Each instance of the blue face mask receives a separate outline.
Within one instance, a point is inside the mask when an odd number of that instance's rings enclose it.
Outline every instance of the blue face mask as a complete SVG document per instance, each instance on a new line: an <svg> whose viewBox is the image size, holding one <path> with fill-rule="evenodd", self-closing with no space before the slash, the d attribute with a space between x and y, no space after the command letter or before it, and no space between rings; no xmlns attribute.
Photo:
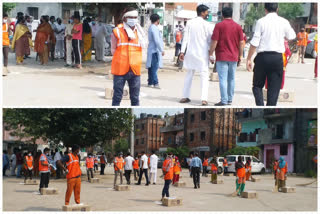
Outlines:
<svg viewBox="0 0 320 214"><path fill-rule="evenodd" d="M95 25L96 24L95 21L92 21L92 24Z"/></svg>
<svg viewBox="0 0 320 214"><path fill-rule="evenodd" d="M138 19L130 19L128 18L126 23L131 27L133 27L138 23Z"/></svg>
<svg viewBox="0 0 320 214"><path fill-rule="evenodd" d="M72 24L73 22L72 18L71 20L70 18L69 23Z"/></svg>

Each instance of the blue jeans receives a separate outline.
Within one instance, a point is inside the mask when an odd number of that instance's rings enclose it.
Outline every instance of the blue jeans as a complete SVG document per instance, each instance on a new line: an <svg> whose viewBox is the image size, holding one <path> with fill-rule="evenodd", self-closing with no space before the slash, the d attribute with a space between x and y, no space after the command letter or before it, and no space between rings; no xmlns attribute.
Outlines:
<svg viewBox="0 0 320 214"><path fill-rule="evenodd" d="M17 165L17 173L16 177L18 178L22 177L21 176L22 165Z"/></svg>
<svg viewBox="0 0 320 214"><path fill-rule="evenodd" d="M221 99L221 103L225 104L230 103L232 102L234 94L235 82L235 73L237 66L237 62L223 61L217 61L216 64L216 69L218 73L219 78L219 82Z"/></svg>
<svg viewBox="0 0 320 214"><path fill-rule="evenodd" d="M162 192L162 197L169 197L169 189L171 182L171 180L165 180L164 186Z"/></svg>
<svg viewBox="0 0 320 214"><path fill-rule="evenodd" d="M114 91L112 101L112 106L119 106L122 99L123 94L123 90L126 82L127 81L129 86L129 90L131 103L132 106L139 106L140 83L140 76L135 75L131 69L127 74L119 76L118 75L114 75L113 84L114 84L113 89Z"/></svg>
<svg viewBox="0 0 320 214"><path fill-rule="evenodd" d="M158 83L157 70L158 72L159 64L158 53L153 53L152 55L151 66L152 67L148 68L148 85L157 85Z"/></svg>

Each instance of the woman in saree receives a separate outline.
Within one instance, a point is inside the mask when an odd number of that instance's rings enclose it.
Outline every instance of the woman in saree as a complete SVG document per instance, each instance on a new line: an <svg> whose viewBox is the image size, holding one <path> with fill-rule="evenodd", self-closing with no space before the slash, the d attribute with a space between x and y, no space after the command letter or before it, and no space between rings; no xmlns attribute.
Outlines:
<svg viewBox="0 0 320 214"><path fill-rule="evenodd" d="M82 55L83 61L91 61L92 51L92 31L87 19L86 18L83 22L83 51Z"/></svg>
<svg viewBox="0 0 320 214"><path fill-rule="evenodd" d="M40 20L40 24L37 29L37 32L35 40L35 48L34 46L35 52L39 53L38 54L40 59L40 64L43 65L47 65L48 63L49 55L49 51L48 44L49 46L51 40L54 36L54 33L52 29L50 24L48 23L49 19L48 16L42 16Z"/></svg>
<svg viewBox="0 0 320 214"><path fill-rule="evenodd" d="M16 56L16 64L18 65L22 65L24 60L24 56L26 55L30 55L30 47L32 47L31 33L28 28L25 24L25 21L24 16L19 16L18 19L18 23L15 29L15 31L12 42L12 49L15 50Z"/></svg>

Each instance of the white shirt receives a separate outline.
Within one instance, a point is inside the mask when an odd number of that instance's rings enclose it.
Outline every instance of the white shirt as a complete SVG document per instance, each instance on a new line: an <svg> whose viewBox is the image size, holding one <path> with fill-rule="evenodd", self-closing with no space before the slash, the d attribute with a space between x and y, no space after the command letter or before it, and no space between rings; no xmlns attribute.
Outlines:
<svg viewBox="0 0 320 214"><path fill-rule="evenodd" d="M183 65L187 70L208 71L209 67L209 51L211 42L211 38L213 31L213 25L211 25L201 17L198 17L188 21L186 28L184 30L184 34L182 44L181 52L184 53L186 52Z"/></svg>
<svg viewBox="0 0 320 214"><path fill-rule="evenodd" d="M96 37L96 34L100 26L97 25L97 23L94 25L90 23L90 24L92 31L92 37Z"/></svg>
<svg viewBox="0 0 320 214"><path fill-rule="evenodd" d="M56 152L55 156L54 157L54 162L59 161L57 160L61 160L61 156L59 152Z"/></svg>
<svg viewBox="0 0 320 214"><path fill-rule="evenodd" d="M277 13L268 13L267 15L257 21L254 34L250 44L257 47L257 53L268 51L283 53L285 52L285 48L284 43L285 39L292 40L296 38L296 34L287 20L277 15Z"/></svg>
<svg viewBox="0 0 320 214"><path fill-rule="evenodd" d="M58 32L62 30L64 30L62 32L58 34L58 33L56 33L55 33L57 41L58 40L64 40L64 36L65 32L64 33L66 26L64 24L58 25L60 24L56 24L56 26L57 32Z"/></svg>
<svg viewBox="0 0 320 214"><path fill-rule="evenodd" d="M31 33L33 32L32 27L32 22L26 22L26 24L28 28Z"/></svg>
<svg viewBox="0 0 320 214"><path fill-rule="evenodd" d="M130 156L128 156L124 159L125 163L124 169L127 170L132 170L133 168L133 164L132 164L134 160L134 158Z"/></svg>
<svg viewBox="0 0 320 214"><path fill-rule="evenodd" d="M141 166L143 167L139 166L144 169L148 169L148 159L147 155L143 154L145 155L141 156L141 165L143 160L144 161L143 166Z"/></svg>
<svg viewBox="0 0 320 214"><path fill-rule="evenodd" d="M156 171L157 171L158 161L158 156L154 154L150 156L150 168L152 169L150 169L152 173Z"/></svg>
<svg viewBox="0 0 320 214"><path fill-rule="evenodd" d="M16 163L16 155L14 154L12 154L10 160L12 161L12 165L14 165L15 167Z"/></svg>
<svg viewBox="0 0 320 214"><path fill-rule="evenodd" d="M66 26L65 33L65 37L68 35L72 36L72 33L71 32L73 28L73 24L67 24Z"/></svg>

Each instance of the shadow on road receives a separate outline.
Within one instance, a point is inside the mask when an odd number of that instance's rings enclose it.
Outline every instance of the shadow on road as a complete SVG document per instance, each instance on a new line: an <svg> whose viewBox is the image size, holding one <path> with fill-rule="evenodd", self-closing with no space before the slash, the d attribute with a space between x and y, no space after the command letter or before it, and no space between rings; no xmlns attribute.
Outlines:
<svg viewBox="0 0 320 214"><path fill-rule="evenodd" d="M36 191L37 190L15 190L15 192L21 192L28 193L32 193ZM35 184L35 186L36 186L36 185Z"/></svg>
<svg viewBox="0 0 320 214"><path fill-rule="evenodd" d="M29 207L24 210L25 211L63 211L60 209L54 208L40 207Z"/></svg>

